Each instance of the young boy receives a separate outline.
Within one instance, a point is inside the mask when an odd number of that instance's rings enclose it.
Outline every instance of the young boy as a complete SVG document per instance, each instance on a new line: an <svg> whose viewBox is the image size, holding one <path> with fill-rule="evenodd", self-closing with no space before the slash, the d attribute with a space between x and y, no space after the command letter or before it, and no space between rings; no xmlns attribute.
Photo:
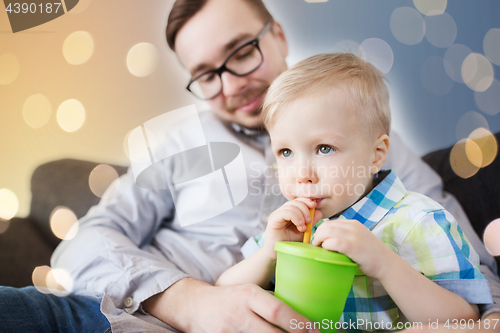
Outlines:
<svg viewBox="0 0 500 333"><path fill-rule="evenodd" d="M301 241L307 224L321 221L314 226L312 244L345 254L358 264L364 275L356 275L341 321L355 322L360 330L392 323L395 329L398 322L420 322L424 324L438 320L442 324L448 319L478 319L478 309L475 304L491 303L491 294L487 282L478 270L478 256L449 212L431 199L420 194L406 191L402 183L392 171L380 171L388 155L390 120L389 94L382 74L372 65L349 53L319 55L306 59L282 74L270 87L263 106L264 123L271 137L272 147L277 159L280 189L289 201L269 216L262 247L252 255L223 273L217 281L217 285L251 283L266 287L274 275L276 260L274 246L277 241ZM313 222L308 212L315 207Z"/></svg>

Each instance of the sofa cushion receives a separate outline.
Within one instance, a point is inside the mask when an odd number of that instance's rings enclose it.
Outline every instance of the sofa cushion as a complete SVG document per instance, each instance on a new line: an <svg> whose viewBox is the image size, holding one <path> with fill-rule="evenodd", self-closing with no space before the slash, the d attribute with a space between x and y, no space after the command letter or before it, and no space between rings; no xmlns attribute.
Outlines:
<svg viewBox="0 0 500 333"><path fill-rule="evenodd" d="M65 206L71 209L79 219L84 216L91 207L99 202L100 198L93 194L89 186L89 176L91 172L99 163L70 159L62 159L43 164L36 168L32 176L31 183L31 187L32 197L29 218L39 229L50 245L55 248L60 241L52 232L50 226L50 216L55 207L60 206ZM112 165L120 176L127 171L126 167Z"/></svg>

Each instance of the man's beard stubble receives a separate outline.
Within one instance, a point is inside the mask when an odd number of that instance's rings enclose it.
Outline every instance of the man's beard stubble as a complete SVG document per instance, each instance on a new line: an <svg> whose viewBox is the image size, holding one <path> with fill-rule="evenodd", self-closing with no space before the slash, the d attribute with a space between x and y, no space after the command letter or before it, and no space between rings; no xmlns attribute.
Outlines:
<svg viewBox="0 0 500 333"><path fill-rule="evenodd" d="M252 100L261 95L265 95L266 92L269 86L264 86L266 87L261 87L257 88L247 91L244 95L240 95L229 100L226 106L226 110L230 113L234 113L238 107L247 103ZM247 113L252 116L258 115L261 111L262 105Z"/></svg>

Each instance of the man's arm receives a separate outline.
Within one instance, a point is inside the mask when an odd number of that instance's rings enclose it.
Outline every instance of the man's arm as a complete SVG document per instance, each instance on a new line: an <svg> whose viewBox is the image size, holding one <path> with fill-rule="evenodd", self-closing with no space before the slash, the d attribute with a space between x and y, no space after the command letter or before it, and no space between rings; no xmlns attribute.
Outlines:
<svg viewBox="0 0 500 333"><path fill-rule="evenodd" d="M173 283L187 275L180 271L175 265L164 258L153 254L145 250L165 219L170 219L174 217L173 202L168 190L147 190L137 186L130 171L121 177L119 183L120 189L116 195L107 199L102 199L98 205L93 207L86 216L79 220L79 229L76 237L62 242L55 251L51 260L52 267L65 269L70 273L74 281L74 291L77 293L84 290L96 293L105 293L110 297L117 308L126 308L126 312L133 313L138 309L141 302L155 293L163 291ZM126 297L132 297L133 305L124 305Z"/></svg>

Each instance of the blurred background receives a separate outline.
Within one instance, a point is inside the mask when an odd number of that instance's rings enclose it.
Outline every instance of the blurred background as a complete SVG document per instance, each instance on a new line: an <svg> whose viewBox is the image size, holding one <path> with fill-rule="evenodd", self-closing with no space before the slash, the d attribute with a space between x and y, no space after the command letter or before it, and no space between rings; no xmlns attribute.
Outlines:
<svg viewBox="0 0 500 333"><path fill-rule="evenodd" d="M13 34L4 5L0 4L0 217L5 220L13 216L24 217L29 213L30 197L30 178L35 168L45 162L63 158L71 158L127 166L126 138L130 131L144 122L165 112L194 103L205 108L184 89L189 78L166 43L164 34L167 18L174 0L81 0L74 9L61 17L37 27ZM420 156L435 150L451 146L471 135L489 136L500 131L500 85L497 71L500 64L500 2L496 0L384 0L378 1L348 0L311 1L299 0L264 0L276 20L282 24L289 43L289 66L316 53L343 51L357 53L371 61L386 74L390 91L394 128L413 151ZM94 181L111 178L108 168L94 171ZM496 157L497 148L490 141L489 159Z"/></svg>

